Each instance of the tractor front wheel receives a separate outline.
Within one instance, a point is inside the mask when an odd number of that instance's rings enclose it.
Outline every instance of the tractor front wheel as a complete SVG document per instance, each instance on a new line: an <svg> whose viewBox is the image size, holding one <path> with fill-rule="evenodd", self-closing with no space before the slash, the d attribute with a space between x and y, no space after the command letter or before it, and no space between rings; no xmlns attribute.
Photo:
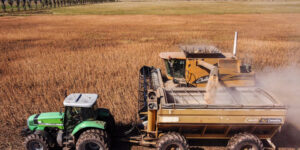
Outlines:
<svg viewBox="0 0 300 150"><path fill-rule="evenodd" d="M25 143L24 141L25 147L25 149L28 150L48 150L49 148L49 144L48 146L46 137L43 136L38 134L32 134L28 135L25 139Z"/></svg>
<svg viewBox="0 0 300 150"><path fill-rule="evenodd" d="M108 150L107 142L106 137L105 135L102 135L95 132L92 132L89 130L81 134L76 144L76 149L79 150Z"/></svg>

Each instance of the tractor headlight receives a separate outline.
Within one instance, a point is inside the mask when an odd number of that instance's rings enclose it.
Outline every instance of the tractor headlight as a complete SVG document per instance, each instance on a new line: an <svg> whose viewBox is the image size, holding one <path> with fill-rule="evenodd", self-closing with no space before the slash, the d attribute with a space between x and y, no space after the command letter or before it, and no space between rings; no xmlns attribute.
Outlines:
<svg viewBox="0 0 300 150"><path fill-rule="evenodd" d="M37 115L30 115L32 116L28 117L27 122L27 126L30 128L37 125L34 124L34 117Z"/></svg>

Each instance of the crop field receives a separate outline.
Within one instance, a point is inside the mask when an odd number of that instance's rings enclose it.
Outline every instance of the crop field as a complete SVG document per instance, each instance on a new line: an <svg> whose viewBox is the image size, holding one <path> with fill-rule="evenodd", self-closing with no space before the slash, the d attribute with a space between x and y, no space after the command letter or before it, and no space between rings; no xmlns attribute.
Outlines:
<svg viewBox="0 0 300 150"><path fill-rule="evenodd" d="M0 15L18 15L41 14L71 15L137 15L141 14L154 15L186 15L209 14L271 14L278 13L282 14L293 13L300 13L300 2L296 0L273 0L272 2L268 1L256 0L246 1L242 0L236 1L225 1L221 0L211 1L176 1L162 0L158 1L146 0L137 1L131 0L123 0L120 2L109 2L93 4L77 5L68 6L53 8L52 9L46 8L40 8L39 3L38 4L38 8L36 11L34 3L32 3L32 9L27 8L27 11L23 11L23 7L19 13L16 8L13 8L12 13L10 6L6 3L7 12L3 12L3 10L0 10Z"/></svg>
<svg viewBox="0 0 300 150"><path fill-rule="evenodd" d="M143 65L155 66L164 69L163 63L157 55L162 51L179 51L178 46L182 44L210 44L216 46L225 52L231 52L232 48L234 31L239 31L238 53L239 57L251 60L254 71L260 71L265 68L278 68L293 65L300 67L300 16L298 7L294 12L270 13L257 14L253 13L212 14L208 13L192 13L192 15L144 15L148 13L133 15L88 15L64 15L60 9L51 10L61 15L10 16L0 17L0 127L0 149L21 149L23 139L19 134L20 130L26 126L26 120L29 115L41 112L58 111L63 102L65 90L69 93L80 92L99 93L98 106L110 109L119 124L129 124L136 120L137 105L138 71ZM64 10L65 14L74 14ZM93 4L85 7L95 7ZM63 9L73 9L68 7Z"/></svg>
<svg viewBox="0 0 300 150"><path fill-rule="evenodd" d="M95 15L99 14L104 15L144 14L153 15L180 15L211 14L246 14L277 13L300 13L300 2L288 0L289 1L278 1L271 2L253 1L249 2L241 1L175 1L144 1L140 2L124 1L116 3L107 3L91 5L83 6L66 7L57 9L50 10L48 13L64 15Z"/></svg>

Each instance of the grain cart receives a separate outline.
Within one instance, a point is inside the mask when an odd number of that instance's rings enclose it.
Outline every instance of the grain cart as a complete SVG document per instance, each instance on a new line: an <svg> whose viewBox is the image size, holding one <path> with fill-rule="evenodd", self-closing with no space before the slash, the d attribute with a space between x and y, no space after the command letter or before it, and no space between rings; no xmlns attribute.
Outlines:
<svg viewBox="0 0 300 150"><path fill-rule="evenodd" d="M255 87L255 74L251 70L250 65L242 65L241 62L235 55L236 47L233 54L229 54L223 53L214 47L185 47L182 52L169 52L159 54L166 64L167 80L163 79L160 69L152 67L145 66L140 69L139 80L138 114L140 123L137 127L140 131L139 134L127 137L128 141L142 145L154 145L158 150L179 149L190 149L187 140L192 139L228 139L228 143L227 148L231 150L250 149L262 149L266 146L276 148L270 139L278 132L285 121L286 107L262 89Z"/></svg>
<svg viewBox="0 0 300 150"><path fill-rule="evenodd" d="M210 140L229 139L227 148L231 150L250 149L262 149L266 147L276 148L270 139L280 130L285 121L286 111L285 106L275 99L265 91L261 89L253 87L220 87L217 89L213 100L206 98L207 91L206 88L192 87L167 87L165 86L159 69L150 67L143 67L141 70L141 92L139 102L139 110L138 114L142 124L140 135L132 136L128 137L128 141L142 145L151 145L156 146L158 150L175 149L190 149L187 140L192 139L212 139ZM262 143L268 143L265 145Z"/></svg>
<svg viewBox="0 0 300 150"><path fill-rule="evenodd" d="M65 112L51 112L35 114L29 117L27 121L28 127L22 131L22 135L26 137L24 142L26 150L47 150L52 147L63 147L67 149L69 148L76 147L76 149L85 150L95 150L99 149L103 150L107 150L109 146L110 142L110 133L113 129L114 125L114 120L110 113L107 109L97 108L97 104L96 101L99 95L95 94L86 94L74 93L66 97L63 103L65 108Z"/></svg>

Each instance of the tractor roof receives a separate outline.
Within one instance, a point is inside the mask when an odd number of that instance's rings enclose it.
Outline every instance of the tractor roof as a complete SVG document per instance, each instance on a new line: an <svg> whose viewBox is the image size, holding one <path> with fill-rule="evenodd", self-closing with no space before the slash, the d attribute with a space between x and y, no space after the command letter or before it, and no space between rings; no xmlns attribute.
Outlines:
<svg viewBox="0 0 300 150"><path fill-rule="evenodd" d="M73 93L69 95L65 98L63 105L64 103L64 106L79 107L84 107L88 108L93 106L95 103L98 97L98 95L97 94L81 93Z"/></svg>

